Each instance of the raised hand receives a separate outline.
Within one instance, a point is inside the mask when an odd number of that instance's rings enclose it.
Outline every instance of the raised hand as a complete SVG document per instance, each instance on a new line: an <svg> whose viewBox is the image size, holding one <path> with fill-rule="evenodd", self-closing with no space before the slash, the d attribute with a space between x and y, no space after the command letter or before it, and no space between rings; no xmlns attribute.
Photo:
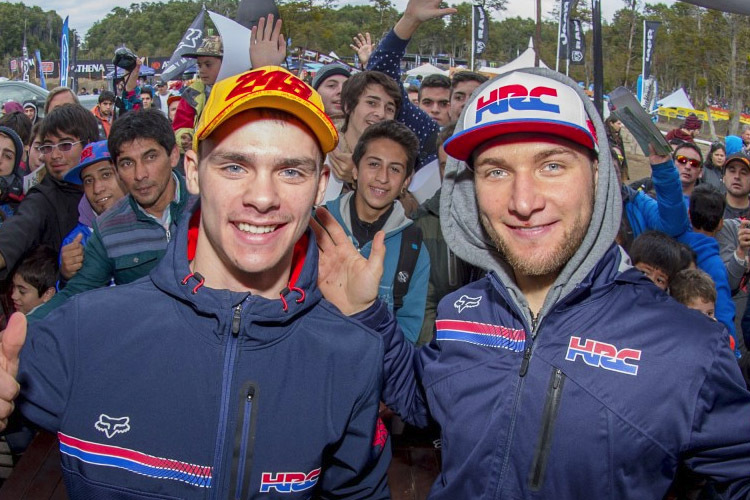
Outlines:
<svg viewBox="0 0 750 500"><path fill-rule="evenodd" d="M316 211L317 221L312 217L310 223L315 234L319 251L318 284L325 298L336 306L346 315L351 315L364 310L371 306L377 298L379 285L383 270L383 262L385 254L384 232L380 231L373 237L371 254L367 260L358 252L345 232L332 215L324 208L320 207Z"/></svg>
<svg viewBox="0 0 750 500"><path fill-rule="evenodd" d="M394 28L395 34L403 40L410 39L418 27L424 22L447 15L453 14L458 11L454 8L440 8L441 0L409 0L403 15L399 20Z"/></svg>
<svg viewBox="0 0 750 500"><path fill-rule="evenodd" d="M253 26L251 30L250 45L249 49L252 68L258 68L264 66L281 66L286 57L286 42L281 32L282 20L278 19L274 25L274 14L268 14L267 18L261 18L256 26Z"/></svg>
<svg viewBox="0 0 750 500"><path fill-rule="evenodd" d="M17 312L10 316L7 328L0 335L0 430L4 430L7 426L8 420L14 409L14 401L19 393L20 387L16 379L19 363L19 355L25 341L27 326L25 315Z"/></svg>
<svg viewBox="0 0 750 500"><path fill-rule="evenodd" d="M365 69L369 60L370 56L374 50L374 46L371 39L370 32L363 34L359 32L357 36L353 37L353 44L349 45L357 54L362 69Z"/></svg>
<svg viewBox="0 0 750 500"><path fill-rule="evenodd" d="M351 153L343 153L337 149L328 154L327 163L337 178L347 183L352 183L354 180L353 174L354 166Z"/></svg>
<svg viewBox="0 0 750 500"><path fill-rule="evenodd" d="M72 242L62 247L60 254L61 265L60 266L60 273L66 280L70 280L78 271L82 266L84 258L84 248L81 242L82 242L83 234L79 233Z"/></svg>

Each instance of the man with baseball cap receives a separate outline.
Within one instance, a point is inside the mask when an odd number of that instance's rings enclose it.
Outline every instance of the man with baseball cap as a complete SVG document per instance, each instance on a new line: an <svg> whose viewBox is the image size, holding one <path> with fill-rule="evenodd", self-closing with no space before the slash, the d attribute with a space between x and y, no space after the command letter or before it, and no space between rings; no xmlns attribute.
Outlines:
<svg viewBox="0 0 750 500"><path fill-rule="evenodd" d="M722 178L726 191L726 205L724 215L725 219L743 218L745 219L750 218L750 157L743 153L735 153L727 158L722 168Z"/></svg>
<svg viewBox="0 0 750 500"><path fill-rule="evenodd" d="M319 240L322 255L336 264L320 263L321 272L335 287L322 286L326 298L381 334L386 344L384 401L409 422L422 425L434 417L442 431L442 474L429 493L433 499L475 498L661 498L666 494L680 464L715 481L715 488L733 498L745 498L750 490L750 400L723 326L677 304L632 267L615 240L621 217L618 174L611 161L604 126L594 107L573 80L545 68L529 68L502 75L478 87L444 149L449 155L441 199L442 228L448 245L463 260L487 270L489 275L447 296L438 307L435 341L418 351L404 341L386 307L375 300L379 262L364 262L327 217L323 221L332 237ZM346 277L345 268L362 266L355 277ZM669 160L653 155L651 163Z"/></svg>
<svg viewBox="0 0 750 500"><path fill-rule="evenodd" d="M341 91L344 83L351 75L351 69L339 63L333 63L322 66L318 71L312 81L312 86L320 95L323 101L325 113L332 119L343 117L343 112L341 98Z"/></svg>
<svg viewBox="0 0 750 500"><path fill-rule="evenodd" d="M298 78L279 67L263 67L216 83L196 130L194 149L186 154L187 187L201 198L175 235L163 260L146 280L80 295L31 328L20 358L18 406L26 417L59 436L67 493L73 498L241 498L260 497L389 498L384 472L388 464L387 434L377 418L382 376L383 343L374 333L348 318L324 300L316 284L318 252L314 234L308 228L312 205L322 199L328 173L322 170L322 157L336 146L337 132L323 111L320 96ZM2 417L7 417L18 386L13 378L23 340L23 319L15 314L3 336L0 388Z"/></svg>

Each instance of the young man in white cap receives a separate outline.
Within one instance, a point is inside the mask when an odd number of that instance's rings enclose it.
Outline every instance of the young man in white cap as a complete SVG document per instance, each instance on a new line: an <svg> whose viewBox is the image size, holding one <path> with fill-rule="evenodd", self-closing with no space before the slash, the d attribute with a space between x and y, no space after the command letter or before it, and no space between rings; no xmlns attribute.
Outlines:
<svg viewBox="0 0 750 500"><path fill-rule="evenodd" d="M424 426L430 414L440 425L442 434L442 474L429 493L432 499L549 498L663 498L681 464L712 479L716 488L731 498L746 498L750 490L750 398L721 325L674 302L629 264L626 256L614 242L621 215L618 174L611 161L603 124L592 104L572 80L548 69L530 68L502 75L478 88L444 150L455 159L448 162L442 193L442 225L447 243L463 260L488 270L488 276L449 295L438 306L435 341L418 351L404 341L384 304L373 303L380 263L367 263L345 243L341 230L320 214L333 239L318 239L324 258L319 273L336 287L324 287L325 296L382 335L386 343L384 401L407 421ZM360 267L350 283L338 270ZM651 156L652 164L670 161L668 157Z"/></svg>
<svg viewBox="0 0 750 500"><path fill-rule="evenodd" d="M387 435L378 419L383 347L378 337L324 301L317 286L317 244L308 226L312 205L322 199L327 173L321 168L324 155L336 146L337 132L324 113L319 95L298 78L279 67L264 67L216 83L197 126L194 147L185 157L188 188L202 199L181 225L163 260L147 279L78 296L50 315L49 321L33 324L20 361L21 397L16 404L29 419L59 435L67 493L74 498L227 498L274 497L389 498L384 474L388 463ZM15 315L3 336L0 413L7 418L17 384L13 378L23 340L23 319Z"/></svg>

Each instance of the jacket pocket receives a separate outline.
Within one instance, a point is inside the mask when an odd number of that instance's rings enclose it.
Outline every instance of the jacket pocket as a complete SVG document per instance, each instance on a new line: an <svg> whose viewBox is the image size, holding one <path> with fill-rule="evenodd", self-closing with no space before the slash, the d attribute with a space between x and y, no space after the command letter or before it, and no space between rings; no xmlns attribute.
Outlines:
<svg viewBox="0 0 750 500"><path fill-rule="evenodd" d="M549 455L554 431L554 426L561 401L565 377L561 369L556 368L553 372L548 386L546 400L542 417L542 422L536 449L529 476L529 488L533 491L539 491L542 485Z"/></svg>
<svg viewBox="0 0 750 500"><path fill-rule="evenodd" d="M137 267L148 264L153 265L159 257L159 252L148 251L144 252L139 252L118 257L114 259L115 272L122 271L129 271Z"/></svg>
<svg viewBox="0 0 750 500"><path fill-rule="evenodd" d="M242 387L238 409L237 427L235 432L230 485L230 499L242 499L250 497L249 492L253 459L254 444L256 435L257 405L258 388L254 382L246 382Z"/></svg>

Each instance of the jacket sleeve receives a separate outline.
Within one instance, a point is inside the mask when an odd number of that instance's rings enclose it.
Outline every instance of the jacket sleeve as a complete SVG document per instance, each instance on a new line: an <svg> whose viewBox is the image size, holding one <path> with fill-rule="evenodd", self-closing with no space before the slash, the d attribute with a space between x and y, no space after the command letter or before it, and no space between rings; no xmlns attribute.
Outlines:
<svg viewBox="0 0 750 500"><path fill-rule="evenodd" d="M417 346L428 344L434 336L434 328L437 310L437 305L439 301L436 288L431 279L428 284L426 298L424 318L417 343Z"/></svg>
<svg viewBox="0 0 750 500"><path fill-rule="evenodd" d="M23 415L34 423L51 432L55 432L59 429L73 385L77 347L77 326L78 310L76 301L72 301L51 314L48 320L37 322L29 326L26 342L20 354L18 378L21 389L17 404Z"/></svg>
<svg viewBox="0 0 750 500"><path fill-rule="evenodd" d="M405 339L394 317L386 305L378 300L373 306L353 316L358 321L378 333L383 340L385 351L384 355L382 400L408 423L420 427L427 427L429 420L426 399L421 383L422 368L424 364L438 357L434 342L428 346L417 349Z"/></svg>
<svg viewBox="0 0 750 500"><path fill-rule="evenodd" d="M747 412L750 407L750 394L747 390L733 355L723 345L717 345L710 352L714 354L714 359L704 380L696 402L691 435L687 449L682 454L685 464L695 472L710 477L717 482L718 489L726 494L723 498L747 498L750 493L750 419ZM722 338L717 337L717 342L722 342Z"/></svg>
<svg viewBox="0 0 750 500"><path fill-rule="evenodd" d="M427 291L428 287L430 268L430 258L424 243L422 243L413 275L409 282L409 288L404 298L403 306L396 313L397 320L405 337L415 345L419 337L424 317Z"/></svg>
<svg viewBox="0 0 750 500"><path fill-rule="evenodd" d="M43 318L74 295L87 291L103 287L109 284L114 272L112 261L108 257L97 228L95 227L84 248L84 261L82 267L60 292L56 293L52 299L35 310L33 314L29 316L30 321L36 321Z"/></svg>
<svg viewBox="0 0 750 500"><path fill-rule="evenodd" d="M386 36L380 42L368 61L367 70L379 71L391 77L400 86L402 97L402 103L395 120L402 123L412 130L419 139L420 147L418 158L417 170L434 159L437 153L436 135L439 130L438 124L423 111L416 106L409 100L407 92L401 82L401 60L405 54L409 40L402 40L391 29Z"/></svg>
<svg viewBox="0 0 750 500"><path fill-rule="evenodd" d="M371 367L370 382L353 410L344 436L325 460L324 471L320 483L320 492L315 497L337 499L351 498L390 499L387 481L387 472L392 455L387 431L378 415L380 400L380 386L382 382L382 366L374 360L366 365Z"/></svg>
<svg viewBox="0 0 750 500"><path fill-rule="evenodd" d="M48 209L44 206L46 202L40 193L34 192L31 196L27 196L19 206L15 214L6 221L0 225L0 251L6 263L6 267L0 271L0 280L5 279L18 263L24 254L29 250L43 243L42 236L51 224L47 217Z"/></svg>
<svg viewBox="0 0 750 500"><path fill-rule="evenodd" d="M656 202L643 193L639 193L637 200L649 229L654 229L664 232L672 237L676 237L685 232L690 230L690 225L683 197L679 174L672 161L672 160L652 166L652 179L656 195Z"/></svg>
<svg viewBox="0 0 750 500"><path fill-rule="evenodd" d="M702 267L711 277L715 283L717 294L717 298L715 308L715 313L716 319L726 326L729 333L735 340L735 345L738 345L736 341L736 330L734 321L735 317L735 306L731 296L731 292L728 281L726 269L719 255L714 254L707 259Z"/></svg>

